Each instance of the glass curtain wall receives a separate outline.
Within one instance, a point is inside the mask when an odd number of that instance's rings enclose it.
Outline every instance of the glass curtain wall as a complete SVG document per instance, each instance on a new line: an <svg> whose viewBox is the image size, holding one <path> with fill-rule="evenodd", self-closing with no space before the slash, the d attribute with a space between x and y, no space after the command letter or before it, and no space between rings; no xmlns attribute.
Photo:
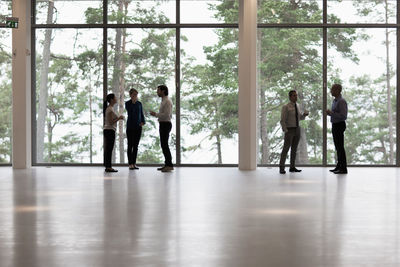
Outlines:
<svg viewBox="0 0 400 267"><path fill-rule="evenodd" d="M102 126L103 122L102 107L104 96L112 91L117 97L116 113L126 116L125 101L129 100L128 90L133 87L139 91L139 99L142 103L146 119L139 148L138 163L147 164L160 164L164 159L160 148L157 118L149 116L150 111L157 111L161 100L156 93L156 85L165 84L169 87L169 96L174 104L170 144L173 160L176 164L195 163L214 164L237 163L237 116L238 0L200 1L133 1L129 0L101 1L56 1L38 0L34 2L35 20L33 27L35 47L35 112L36 116L34 145L35 164L101 164L103 151ZM126 120L118 122L113 159L114 163L126 164Z"/></svg>
<svg viewBox="0 0 400 267"><path fill-rule="evenodd" d="M8 29L0 26L0 164L11 164L12 142L12 101L12 86L11 82L12 78L12 57L11 53L12 49L11 47L12 43L11 37L12 29ZM4 24L6 17L12 17L12 0L7 1L0 1L0 24Z"/></svg>
<svg viewBox="0 0 400 267"><path fill-rule="evenodd" d="M129 99L128 90L133 87L139 91L139 99L143 104L147 122L144 128L140 145L138 163L155 164L161 163L163 159L159 144L157 120L149 116L149 111L158 109L160 101L156 94L157 84L167 84L174 107L173 129L170 141L174 162L178 164L238 164L237 112L238 96L238 0L130 1L126 0L70 1L35 0L33 5L35 18L33 25L35 106L34 160L36 164L101 164L103 149L102 123L102 102L106 94L114 92L117 96L116 112L125 115L124 102ZM263 165L277 165L282 147L283 135L279 122L282 105L288 102L288 90L298 90L300 106L311 113L301 124L302 135L297 158L299 164L318 165L335 164L335 155L329 118L325 118L325 110L330 107L332 100L329 88L334 83L341 83L349 108L345 141L349 165L396 165L397 83L397 0L366 1L354 0L258 0L257 56L258 60L258 128L259 143L258 164ZM10 38L8 29L0 29L2 33L0 44L0 71L6 75L1 76L0 91L5 101L11 101L11 79L4 78L11 74ZM0 162L9 162L11 151L11 103L3 103L0 132ZM127 163L126 151L125 120L118 124L114 163ZM11 9L11 1L1 1L0 9L6 11Z"/></svg>
<svg viewBox="0 0 400 267"><path fill-rule="evenodd" d="M328 116L324 130L325 109L330 108L333 98L330 94L330 86L334 83L341 83L343 87L343 96L347 100L349 110L345 135L345 148L347 152L348 164L359 165L396 165L396 115L397 67L396 26L396 18L397 2L393 0L372 1L308 0L299 1L283 0L258 0L258 34L257 38L259 113L259 165L278 164L283 142L283 133L279 122L282 105L289 103L288 94L289 90L297 90L299 96L298 103L305 109L310 110L310 114L301 124L301 138L296 159L298 164L315 165L336 164L330 121Z"/></svg>

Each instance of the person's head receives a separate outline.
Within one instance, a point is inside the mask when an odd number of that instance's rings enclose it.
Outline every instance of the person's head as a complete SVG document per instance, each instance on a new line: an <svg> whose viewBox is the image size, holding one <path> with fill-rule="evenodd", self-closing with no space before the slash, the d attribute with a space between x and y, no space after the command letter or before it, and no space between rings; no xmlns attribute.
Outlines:
<svg viewBox="0 0 400 267"><path fill-rule="evenodd" d="M136 100L137 102L138 92L136 89L132 88L129 90L129 93L131 100L135 102Z"/></svg>
<svg viewBox="0 0 400 267"><path fill-rule="evenodd" d="M109 104L110 105L114 105L116 103L116 99L115 94L111 93L106 96L106 99L103 104L103 113L105 116L105 112Z"/></svg>
<svg viewBox="0 0 400 267"><path fill-rule="evenodd" d="M342 91L342 86L339 84L333 84L331 88L331 95L335 97L335 98L339 96L340 96L340 95Z"/></svg>
<svg viewBox="0 0 400 267"><path fill-rule="evenodd" d="M288 91L290 92L288 93L290 101L294 103L297 102L297 91L295 90L290 90L292 91Z"/></svg>
<svg viewBox="0 0 400 267"><path fill-rule="evenodd" d="M168 87L165 85L159 85L157 88L157 94L159 97L168 96Z"/></svg>

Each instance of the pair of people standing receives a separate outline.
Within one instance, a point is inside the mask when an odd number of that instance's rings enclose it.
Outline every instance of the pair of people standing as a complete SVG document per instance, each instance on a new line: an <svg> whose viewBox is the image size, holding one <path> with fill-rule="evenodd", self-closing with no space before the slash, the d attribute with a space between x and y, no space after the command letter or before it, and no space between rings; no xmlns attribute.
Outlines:
<svg viewBox="0 0 400 267"><path fill-rule="evenodd" d="M131 170L139 169L136 165L137 153L142 131L142 127L145 123L145 118L143 112L143 108L141 103L138 99L138 91L132 88L129 92L131 99L125 103L125 108L128 114L126 134L128 142L128 149L127 149L129 168ZM172 114L172 102L168 97L168 88L164 85L157 86L157 95L162 98L159 113L151 111L150 114L158 118L160 125L159 129L160 133L160 140L161 146L165 159L165 166L157 169L163 172L168 172L173 170L172 158L168 144L169 136L172 126L171 122ZM118 121L125 118L116 114L113 108L117 101L114 94L108 94L103 106L105 119L104 126L104 164L106 172L118 172L111 167L111 159L115 141L115 137L116 125Z"/></svg>
<svg viewBox="0 0 400 267"><path fill-rule="evenodd" d="M289 92L290 102L282 107L281 118L280 122L283 130L285 132L284 143L280 158L279 171L281 174L285 174L285 163L289 147L291 150L289 172L302 172L294 166L295 164L297 149L300 139L300 132L299 121L305 119L309 114L308 110L301 113L297 104L297 93L294 89ZM334 98L331 109L326 110L326 114L331 117L333 139L337 155L337 163L335 168L330 171L336 174L347 174L347 164L344 146L344 132L346 129L346 122L348 109L347 108L347 103L341 94L342 88L341 84L334 84L331 88L331 94Z"/></svg>

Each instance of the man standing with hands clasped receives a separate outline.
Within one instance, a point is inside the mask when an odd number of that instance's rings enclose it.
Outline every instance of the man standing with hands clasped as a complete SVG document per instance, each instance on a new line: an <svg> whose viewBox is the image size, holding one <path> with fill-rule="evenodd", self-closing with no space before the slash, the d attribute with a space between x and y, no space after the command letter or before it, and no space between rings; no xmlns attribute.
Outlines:
<svg viewBox="0 0 400 267"><path fill-rule="evenodd" d="M299 121L306 119L304 118L310 114L306 109L303 113L301 113L297 104L297 93L294 89L289 92L289 98L290 102L282 107L280 123L285 134L283 148L281 154L279 168L281 174L285 174L285 163L287 155L289 148L291 149L290 160L290 165L289 172L301 172L301 170L295 168L295 164L297 149L300 139L300 130Z"/></svg>
<svg viewBox="0 0 400 267"><path fill-rule="evenodd" d="M344 132L346 129L346 122L348 110L346 101L341 94L342 90L342 86L339 84L334 84L331 88L331 94L334 98L331 110L327 109L326 111L327 115L331 117L332 129L332 133L335 147L337 154L337 164L335 168L330 171L336 174L347 174L347 166L346 155L344 147Z"/></svg>
<svg viewBox="0 0 400 267"><path fill-rule="evenodd" d="M171 117L172 119L172 102L168 96L168 90L167 86L163 85L159 85L157 88L157 95L163 99L160 105L159 112L150 111L151 115L158 118L159 124L160 143L165 160L165 165L157 169L163 172L169 172L173 170L172 158L168 143L169 137L170 132L172 128Z"/></svg>

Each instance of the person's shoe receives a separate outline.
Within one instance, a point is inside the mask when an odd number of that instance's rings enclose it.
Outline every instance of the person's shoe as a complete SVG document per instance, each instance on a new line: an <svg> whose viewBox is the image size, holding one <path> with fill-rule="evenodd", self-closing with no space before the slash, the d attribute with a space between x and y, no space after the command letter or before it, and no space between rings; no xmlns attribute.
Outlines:
<svg viewBox="0 0 400 267"><path fill-rule="evenodd" d="M158 171L162 171L166 166L161 166L163 167L157 168Z"/></svg>
<svg viewBox="0 0 400 267"><path fill-rule="evenodd" d="M133 168L134 170L138 170L139 168L135 165Z"/></svg>
<svg viewBox="0 0 400 267"><path fill-rule="evenodd" d="M345 170L339 170L332 173L336 174L345 174L349 173Z"/></svg>
<svg viewBox="0 0 400 267"><path fill-rule="evenodd" d="M118 170L111 168L107 168L106 167L105 172L118 172Z"/></svg>
<svg viewBox="0 0 400 267"><path fill-rule="evenodd" d="M294 167L295 168L291 168L290 167L289 172L300 172L303 170L300 170Z"/></svg>
<svg viewBox="0 0 400 267"><path fill-rule="evenodd" d="M169 172L175 169L171 166L166 166L160 171L163 172Z"/></svg>
<svg viewBox="0 0 400 267"><path fill-rule="evenodd" d="M338 166L337 168L336 166L335 168L328 171L333 172L334 172L339 170Z"/></svg>
<svg viewBox="0 0 400 267"><path fill-rule="evenodd" d="M133 170L134 169L134 165L129 165L129 170Z"/></svg>
<svg viewBox="0 0 400 267"><path fill-rule="evenodd" d="M281 174L285 174L287 172L283 169L282 169L278 172Z"/></svg>

